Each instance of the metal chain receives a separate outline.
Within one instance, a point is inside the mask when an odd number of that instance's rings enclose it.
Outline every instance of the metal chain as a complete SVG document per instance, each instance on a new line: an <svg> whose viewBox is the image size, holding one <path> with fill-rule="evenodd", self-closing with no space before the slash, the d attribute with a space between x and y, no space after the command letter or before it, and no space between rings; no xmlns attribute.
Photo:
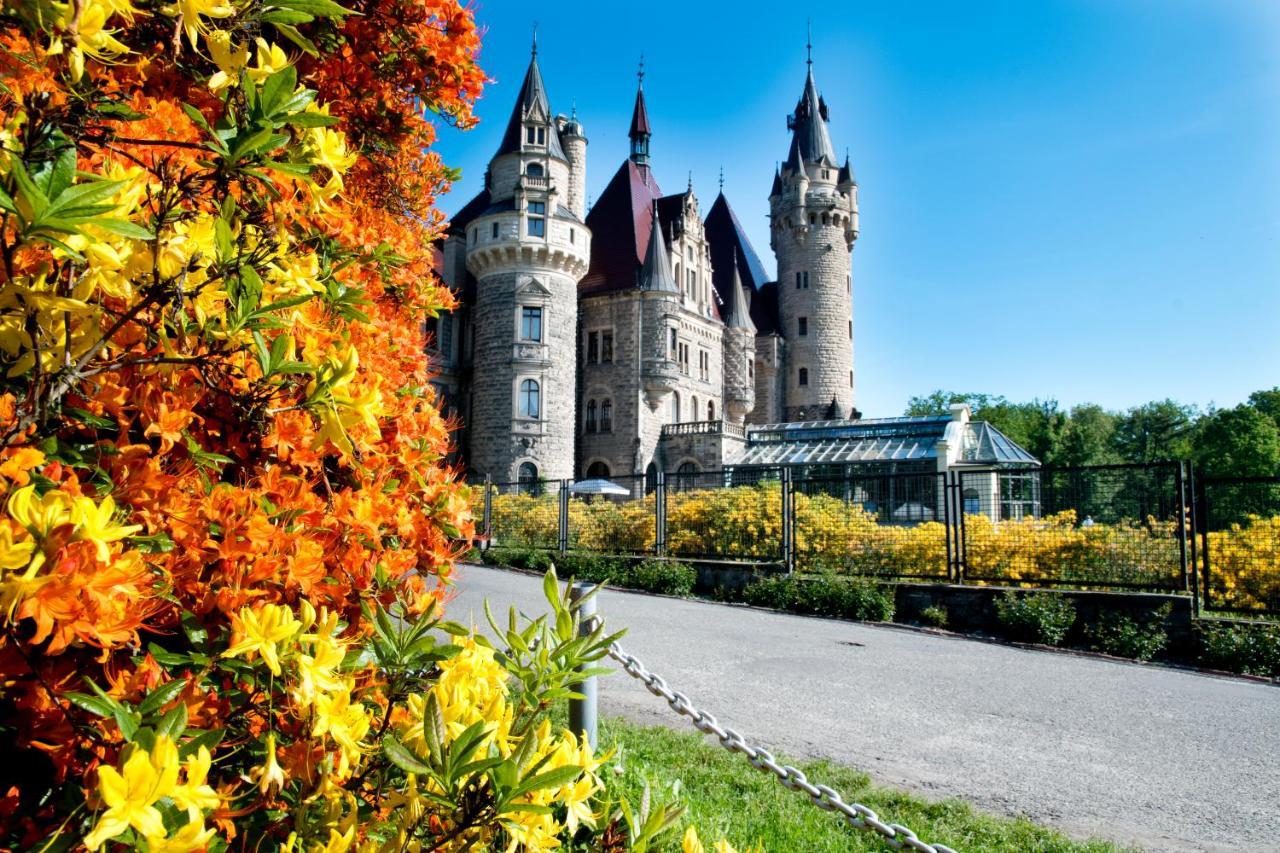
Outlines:
<svg viewBox="0 0 1280 853"><path fill-rule="evenodd" d="M897 850L909 849L926 853L957 853L951 848L941 844L929 844L919 839L915 832L900 824L884 823L874 810L858 803L846 803L838 792L825 785L811 783L803 772L791 765L779 765L770 751L748 744L741 734L731 728L721 726L713 715L695 707L685 694L670 689L662 677L649 671L642 662L614 643L609 647L609 656L619 663L628 674L643 683L650 693L665 700L674 711L688 718L699 731L715 736L723 747L731 752L743 754L755 769L773 774L779 783L791 790L804 792L819 810L839 812L852 828L872 830L880 834L889 846Z"/></svg>

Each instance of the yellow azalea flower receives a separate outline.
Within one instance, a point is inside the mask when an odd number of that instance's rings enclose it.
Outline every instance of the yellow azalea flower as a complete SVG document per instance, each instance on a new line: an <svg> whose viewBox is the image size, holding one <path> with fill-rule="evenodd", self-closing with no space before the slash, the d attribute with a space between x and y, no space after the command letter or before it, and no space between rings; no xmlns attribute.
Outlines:
<svg viewBox="0 0 1280 853"><path fill-rule="evenodd" d="M346 136L342 131L327 127L308 128L306 139L306 147L313 164L327 167L335 176L340 177L358 160L358 154L348 150Z"/></svg>
<svg viewBox="0 0 1280 853"><path fill-rule="evenodd" d="M30 562L35 550L35 542L20 528L16 528L8 522L0 523L0 573L25 568Z"/></svg>
<svg viewBox="0 0 1280 853"><path fill-rule="evenodd" d="M107 808L99 817L94 829L82 840L90 850L132 828L145 837L164 837L166 833L162 817L155 803L172 793L176 785L179 768L176 749L169 738L161 736L156 739L151 755L139 749L133 750L120 770L104 765L98 768L98 794Z"/></svg>
<svg viewBox="0 0 1280 853"><path fill-rule="evenodd" d="M300 708L304 709L313 705L318 694L322 692L330 693L344 689L344 683L338 675L337 671L346 654L346 646L326 637L315 641L311 654L300 654L298 660L299 683L293 692L294 700Z"/></svg>
<svg viewBox="0 0 1280 853"><path fill-rule="evenodd" d="M313 709L314 720L311 735L317 737L327 734L341 749L339 774L344 775L348 766L359 759L361 748L360 740L367 734L370 724L368 712L361 703L351 701L350 689L355 685L348 682L341 691L317 694Z"/></svg>
<svg viewBox="0 0 1280 853"><path fill-rule="evenodd" d="M278 791L285 787L286 777L283 770L277 761L276 740L274 732L267 735L265 747L266 758L262 766L250 769L250 777L258 782L258 788L265 797L273 787Z"/></svg>
<svg viewBox="0 0 1280 853"><path fill-rule="evenodd" d="M156 837L147 837L147 845L150 853L197 853L206 849L215 835L215 830L204 826L203 820L191 820L174 835L168 838Z"/></svg>
<svg viewBox="0 0 1280 853"><path fill-rule="evenodd" d="M165 14L179 17L183 28L193 49L197 48L197 34L206 31L206 26L201 17L220 19L228 18L236 14L236 7L222 0L178 0L174 3L161 9Z"/></svg>
<svg viewBox="0 0 1280 853"><path fill-rule="evenodd" d="M260 84L273 74L282 70L289 65L288 57L279 46L269 43L259 36L255 41L256 47L255 65L248 70L248 76L256 83Z"/></svg>
<svg viewBox="0 0 1280 853"><path fill-rule="evenodd" d="M33 484L12 492L7 505L8 515L34 535L42 538L48 536L55 528L74 522L72 497L61 490L52 490L39 497Z"/></svg>
<svg viewBox="0 0 1280 853"><path fill-rule="evenodd" d="M99 504L95 504L90 498L82 497L74 498L72 506L72 517L76 527L73 539L80 541L88 541L95 545L99 559L105 562L110 559L109 542L119 541L143 529L141 525L120 525L113 522L112 518L116 508L113 498L108 496Z"/></svg>
<svg viewBox="0 0 1280 853"><path fill-rule="evenodd" d="M694 826L690 825L686 830L682 839L682 853L705 853L705 849L699 839L698 835Z"/></svg>
<svg viewBox="0 0 1280 853"><path fill-rule="evenodd" d="M207 784L207 777L211 764L211 755L207 747L201 746L195 755L188 757L184 765L186 773L185 781L176 787L172 795L175 804L189 811L208 811L221 807L221 799L213 788Z"/></svg>
<svg viewBox="0 0 1280 853"><path fill-rule="evenodd" d="M264 604L255 610L248 607L241 608L238 614L232 616L233 644L223 653L224 657L252 656L256 653L260 655L272 673L279 676L281 672L279 659L278 644L290 639L297 633L301 625L288 607L282 605Z"/></svg>
<svg viewBox="0 0 1280 853"><path fill-rule="evenodd" d="M216 93L237 84L241 70L248 64L249 49L247 45L233 46L231 33L223 30L215 30L206 37L206 44L212 59L219 69L208 81L209 88Z"/></svg>

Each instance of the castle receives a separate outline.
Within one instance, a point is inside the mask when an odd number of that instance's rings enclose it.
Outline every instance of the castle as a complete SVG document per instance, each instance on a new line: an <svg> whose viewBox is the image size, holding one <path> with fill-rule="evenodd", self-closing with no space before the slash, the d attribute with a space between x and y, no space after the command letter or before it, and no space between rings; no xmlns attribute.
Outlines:
<svg viewBox="0 0 1280 853"><path fill-rule="evenodd" d="M460 309L432 321L429 338L440 399L463 423L457 442L471 476L511 482L716 470L736 462L748 448L748 426L855 418L851 254L858 233L857 184L848 161L838 163L828 130L828 107L817 89L810 61L800 97L787 123L793 137L785 161L773 174L770 193L771 247L777 258L777 279L771 281L721 188L704 220L691 182L682 193L663 194L655 174L642 71L630 124L630 151L590 210L585 205L588 136L576 116L553 115L535 49L500 145L489 165L483 190L454 216L436 258L443 280L459 294Z"/></svg>

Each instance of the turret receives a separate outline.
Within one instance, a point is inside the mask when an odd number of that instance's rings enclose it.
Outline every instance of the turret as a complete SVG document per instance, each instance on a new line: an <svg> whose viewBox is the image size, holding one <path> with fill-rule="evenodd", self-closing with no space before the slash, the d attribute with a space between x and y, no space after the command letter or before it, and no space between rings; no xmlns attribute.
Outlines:
<svg viewBox="0 0 1280 853"><path fill-rule="evenodd" d="M771 242L778 259L779 317L785 342L783 417L788 420L819 419L833 412L847 418L854 407L851 268L851 251L857 235L857 186L847 158L844 167L838 165L828 130L829 109L817 90L810 61L800 99L786 125L793 134L787 158L774 177L770 195Z"/></svg>
<svg viewBox="0 0 1280 853"><path fill-rule="evenodd" d="M642 294L643 357L641 369L646 401L655 412L680 382L680 371L675 352L677 329L673 319L677 314L682 294L675 280L655 202L652 206L651 228L644 261L640 271L639 284Z"/></svg>
<svg viewBox="0 0 1280 853"><path fill-rule="evenodd" d="M569 176L566 197L567 207L581 220L585 220L586 150L588 142L581 123L577 120L576 105L569 118L558 117L557 122L563 149L569 162Z"/></svg>
<svg viewBox="0 0 1280 853"><path fill-rule="evenodd" d="M724 411L726 420L741 425L755 406L755 387L753 364L755 356L755 339L756 329L751 319L749 301L739 270L736 249L733 255L733 280L729 302L726 306L724 341Z"/></svg>
<svg viewBox="0 0 1280 853"><path fill-rule="evenodd" d="M570 161L553 117L536 59L536 47L500 147L489 166L488 205L471 220L466 233L466 267L477 279L474 313L474 375L480 379L473 392L471 420L471 469L499 481L572 477L576 426L574 384L563 380L575 372L577 340L577 284L588 269L591 233L573 209Z"/></svg>
<svg viewBox="0 0 1280 853"><path fill-rule="evenodd" d="M642 57L638 74L638 86L631 124L628 135L631 141L631 149L630 158L646 175L649 168L649 144L652 133L647 113L643 90L644 65Z"/></svg>

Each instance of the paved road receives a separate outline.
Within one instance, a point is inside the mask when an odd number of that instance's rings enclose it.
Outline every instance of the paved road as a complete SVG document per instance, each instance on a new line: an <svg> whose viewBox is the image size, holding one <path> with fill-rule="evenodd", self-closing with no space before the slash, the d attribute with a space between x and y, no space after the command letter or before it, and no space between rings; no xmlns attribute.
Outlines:
<svg viewBox="0 0 1280 853"><path fill-rule="evenodd" d="M1280 688L1267 684L1004 646L899 629L788 615L709 603L610 591L600 594L600 609L613 626L630 628L623 645L673 686L752 740L793 756L825 757L865 770L878 780L936 798L956 796L994 813L1022 814L1078 837L1099 836L1157 851L1280 850ZM460 591L448 610L451 619L486 625L481 602L486 596L500 615L513 603L532 614L544 611L538 578L477 566L462 566L456 576ZM601 681L601 713L653 724L688 725L621 672Z"/></svg>

